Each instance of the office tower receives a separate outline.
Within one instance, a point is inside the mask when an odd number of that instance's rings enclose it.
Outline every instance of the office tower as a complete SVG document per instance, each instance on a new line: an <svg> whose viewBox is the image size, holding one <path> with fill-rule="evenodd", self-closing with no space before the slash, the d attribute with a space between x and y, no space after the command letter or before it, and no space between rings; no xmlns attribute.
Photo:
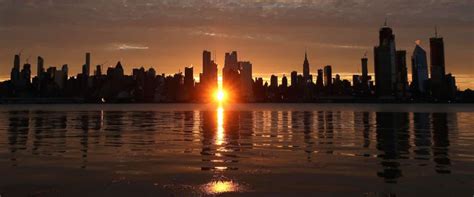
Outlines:
<svg viewBox="0 0 474 197"><path fill-rule="evenodd" d="M270 82L270 87L275 88L279 87L278 86L278 77L274 75L271 75Z"/></svg>
<svg viewBox="0 0 474 197"><path fill-rule="evenodd" d="M362 74L361 81L364 86L368 85L369 78L368 75L368 59L369 58L365 57L361 59L361 64Z"/></svg>
<svg viewBox="0 0 474 197"><path fill-rule="evenodd" d="M230 52L232 53L227 53L225 54L225 58L224 71L225 69L232 70L237 70L239 69L239 65L238 61L237 52L235 51Z"/></svg>
<svg viewBox="0 0 474 197"><path fill-rule="evenodd" d="M234 94L239 94L240 82L240 77L239 70L240 70L238 61L237 57L237 53L238 52L234 51L233 52L225 54L225 63L222 72L222 81L224 89L228 90Z"/></svg>
<svg viewBox="0 0 474 197"><path fill-rule="evenodd" d="M252 65L251 63L247 61L248 62L239 62L240 65L239 66L241 70L240 72L240 76L241 80L240 79L241 89L241 94L244 99L247 99L247 101L251 101L254 99L253 94L253 88L252 69Z"/></svg>
<svg viewBox="0 0 474 197"><path fill-rule="evenodd" d="M194 87L194 74L193 67L191 66L189 67L185 67L185 70L184 83L186 91L191 91Z"/></svg>
<svg viewBox="0 0 474 197"><path fill-rule="evenodd" d="M91 59L91 55L88 51L88 53L86 53L85 60L85 68L83 70L83 75L89 77L90 75L90 71Z"/></svg>
<svg viewBox="0 0 474 197"><path fill-rule="evenodd" d="M430 55L431 63L430 67L431 73L431 84L432 96L437 99L448 98L443 92L449 91L450 88L447 83L446 76L445 65L445 61L444 42L442 37L438 37L436 29L435 37L430 38Z"/></svg>
<svg viewBox="0 0 474 197"><path fill-rule="evenodd" d="M400 97L404 97L407 95L408 83L407 69L406 60L406 51L402 50L398 50L400 51L396 51L396 66L397 70L396 85L395 91L396 89L396 94L400 99Z"/></svg>
<svg viewBox="0 0 474 197"><path fill-rule="evenodd" d="M428 70L426 53L424 49L420 46L417 44L414 50L412 57L412 80L413 86L415 90L421 93L425 93L426 89L426 83L428 79Z"/></svg>
<svg viewBox="0 0 474 197"><path fill-rule="evenodd" d="M307 53L305 51L305 59L303 65L303 75L305 83L309 83L311 81L310 68L309 62L307 57Z"/></svg>
<svg viewBox="0 0 474 197"><path fill-rule="evenodd" d="M66 64L62 66L61 70L55 70L54 79L54 81L58 86L61 89L65 88L68 76L68 65Z"/></svg>
<svg viewBox="0 0 474 197"><path fill-rule="evenodd" d="M19 54L14 56L14 63L13 67L11 71L11 81L14 86L18 85L18 83L20 79L20 56Z"/></svg>
<svg viewBox="0 0 474 197"><path fill-rule="evenodd" d="M218 70L217 65L211 58L211 52L207 51L203 51L203 80L201 83L205 84L207 91L213 91L217 88L218 82Z"/></svg>
<svg viewBox="0 0 474 197"><path fill-rule="evenodd" d="M40 56L38 56L37 61L37 76L40 81L41 81L43 73L45 72L44 67L44 59Z"/></svg>
<svg viewBox="0 0 474 197"><path fill-rule="evenodd" d="M391 28L386 24L380 29L379 34L379 46L374 47L374 64L375 78L376 92L377 96L382 97L389 97L393 95L395 85L396 81L396 55L395 36Z"/></svg>
<svg viewBox="0 0 474 197"><path fill-rule="evenodd" d="M24 63L23 69L21 71L21 76L20 80L22 83L22 85L27 85L31 83L31 64L27 63L25 65Z"/></svg>
<svg viewBox="0 0 474 197"><path fill-rule="evenodd" d="M332 69L330 65L328 65L324 67L324 83L326 87L328 87L332 86Z"/></svg>
<svg viewBox="0 0 474 197"><path fill-rule="evenodd" d="M296 87L298 84L298 75L297 71L292 71L291 74L291 86Z"/></svg>
<svg viewBox="0 0 474 197"><path fill-rule="evenodd" d="M284 75L282 78L282 86L283 88L287 88L288 86L288 80L286 76Z"/></svg>
<svg viewBox="0 0 474 197"><path fill-rule="evenodd" d="M318 69L318 71L316 85L318 88L322 88L324 86L323 77L323 69Z"/></svg>
<svg viewBox="0 0 474 197"><path fill-rule="evenodd" d="M100 77L102 74L102 70L101 65L97 65L96 68L95 73L94 73L96 77Z"/></svg>

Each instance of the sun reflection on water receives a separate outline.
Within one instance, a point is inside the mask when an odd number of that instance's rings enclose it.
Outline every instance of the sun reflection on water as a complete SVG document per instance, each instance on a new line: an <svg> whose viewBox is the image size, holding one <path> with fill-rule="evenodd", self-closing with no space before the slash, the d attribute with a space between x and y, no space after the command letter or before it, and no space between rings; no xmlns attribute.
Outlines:
<svg viewBox="0 0 474 197"><path fill-rule="evenodd" d="M206 184L202 186L203 191L207 194L211 195L214 194L218 194L232 192L238 192L243 191L243 187L241 186L237 183L233 181L213 181L211 182Z"/></svg>
<svg viewBox="0 0 474 197"><path fill-rule="evenodd" d="M222 106L219 106L217 110L217 130L216 145L222 145L224 142L225 133L224 132L224 110Z"/></svg>

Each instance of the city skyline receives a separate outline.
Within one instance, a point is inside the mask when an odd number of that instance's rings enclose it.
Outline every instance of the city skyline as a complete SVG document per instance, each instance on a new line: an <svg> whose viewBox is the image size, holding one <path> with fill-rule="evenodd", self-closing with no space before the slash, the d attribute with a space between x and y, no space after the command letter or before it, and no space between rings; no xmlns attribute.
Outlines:
<svg viewBox="0 0 474 197"><path fill-rule="evenodd" d="M310 54L310 62L318 67L330 64L334 66L334 72L357 73L358 59L367 51L371 52L378 28L386 17L397 35L398 48L409 51L413 48L415 40L422 40L422 46L428 49L429 37L434 36L434 27L439 26L439 34L446 38L446 61L450 66L448 72L472 74L473 52L474 41L472 35L473 16L471 11L474 5L471 1L426 1L408 2L403 0L370 2L364 1L215 1L208 0L202 1L189 0L170 3L164 0L110 1L103 3L89 0L81 1L21 1L1 0L0 5L0 36L3 40L0 52L0 78L8 76L11 56L24 49L24 58L40 55L46 59L47 66L69 64L71 73L81 72L82 55L77 55L88 51L94 54L95 63L99 64L108 61L111 66L115 60L123 60L125 72L130 73L133 67L145 66L152 67L165 73L174 73L185 65L199 66L201 49L207 49L219 54L215 61L220 65L224 65L223 53L234 50L239 51L241 57L251 60L255 66L254 73L280 73L299 69L302 50L306 49ZM372 61L369 61L369 72L373 72Z"/></svg>

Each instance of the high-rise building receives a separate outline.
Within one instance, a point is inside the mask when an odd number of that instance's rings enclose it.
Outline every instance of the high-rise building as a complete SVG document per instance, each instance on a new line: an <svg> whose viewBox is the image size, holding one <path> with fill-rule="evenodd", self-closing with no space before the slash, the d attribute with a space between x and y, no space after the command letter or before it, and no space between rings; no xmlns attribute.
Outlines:
<svg viewBox="0 0 474 197"><path fill-rule="evenodd" d="M282 81L282 85L280 85L284 88L287 88L288 86L288 80L286 76L284 75L283 74Z"/></svg>
<svg viewBox="0 0 474 197"><path fill-rule="evenodd" d="M421 93L425 93L426 91L426 85L428 78L428 70L426 53L424 49L420 46L417 44L414 50L412 57L412 80L413 86L415 90Z"/></svg>
<svg viewBox="0 0 474 197"><path fill-rule="evenodd" d="M396 86L395 88L397 97L401 98L407 96L408 86L407 66L406 61L406 51L402 50L400 50L396 52L396 69L397 67L396 74L397 72L396 81Z"/></svg>
<svg viewBox="0 0 474 197"><path fill-rule="evenodd" d="M326 87L328 87L332 86L332 69L331 65L328 65L324 67L324 83Z"/></svg>
<svg viewBox="0 0 474 197"><path fill-rule="evenodd" d="M377 96L382 97L389 97L393 96L396 79L396 55L395 36L391 28L387 26L386 22L379 32L379 46L374 47L374 64L375 78L376 92Z"/></svg>
<svg viewBox="0 0 474 197"><path fill-rule="evenodd" d="M361 64L362 74L361 81L364 86L368 85L369 78L368 75L368 59L367 57L363 57L361 60Z"/></svg>
<svg viewBox="0 0 474 197"><path fill-rule="evenodd" d="M307 53L305 51L305 57L303 65L303 76L306 84L307 83L308 83L312 81L311 78L312 78L310 74L310 67L309 62L307 57Z"/></svg>
<svg viewBox="0 0 474 197"><path fill-rule="evenodd" d="M20 55L18 54L14 56L14 62L13 67L11 71L11 82L12 82L14 86L18 85L18 84L20 80Z"/></svg>
<svg viewBox="0 0 474 197"><path fill-rule="evenodd" d="M96 77L100 77L102 74L102 66L101 65L97 65L96 67L95 74Z"/></svg>
<svg viewBox="0 0 474 197"><path fill-rule="evenodd" d="M252 101L254 99L253 90L252 68L252 64L251 63L247 61L248 62L239 62L240 72L240 76L241 92L241 96L248 101Z"/></svg>
<svg viewBox="0 0 474 197"><path fill-rule="evenodd" d="M64 64L61 69L62 70L55 70L54 79L54 81L58 86L61 89L65 88L68 76L68 65L66 64Z"/></svg>
<svg viewBox="0 0 474 197"><path fill-rule="evenodd" d="M295 87L298 86L298 75L297 71L292 71L291 74L291 86Z"/></svg>
<svg viewBox="0 0 474 197"><path fill-rule="evenodd" d="M37 76L40 81L41 81L43 73L45 72L44 65L44 59L40 56L38 56L37 61Z"/></svg>
<svg viewBox="0 0 474 197"><path fill-rule="evenodd" d="M203 85L204 83L207 89L208 87L208 91L213 91L217 88L218 82L218 70L217 65L211 58L211 52L207 51L203 51Z"/></svg>
<svg viewBox="0 0 474 197"><path fill-rule="evenodd" d="M87 51L85 58L85 68L83 70L83 75L89 77L90 75L91 58L91 54L88 52Z"/></svg>
<svg viewBox="0 0 474 197"><path fill-rule="evenodd" d="M319 89L320 88L324 87L323 73L323 69L318 69L318 71L316 85Z"/></svg>
<svg viewBox="0 0 474 197"><path fill-rule="evenodd" d="M275 75L271 75L270 82L270 87L275 88L279 87L278 86L278 77Z"/></svg>
<svg viewBox="0 0 474 197"><path fill-rule="evenodd" d="M184 84L187 91L191 91L193 89L194 85L194 74L193 67L191 66L189 67L185 67L185 69Z"/></svg>
<svg viewBox="0 0 474 197"><path fill-rule="evenodd" d="M31 64L27 63L25 65L24 63L23 69L21 71L21 76L20 80L22 83L22 85L27 85L31 83Z"/></svg>
<svg viewBox="0 0 474 197"><path fill-rule="evenodd" d="M436 30L435 37L430 38L430 52L431 64L430 68L431 72L431 87L433 97L439 99L448 98L449 95L445 94L446 90L447 92L449 88L447 81L445 67L445 60L444 43L443 38L438 36Z"/></svg>
<svg viewBox="0 0 474 197"><path fill-rule="evenodd" d="M225 54L225 63L222 72L222 82L224 89L228 90L228 92L232 92L234 94L239 94L240 82L240 75L239 70L240 70L236 51L233 51L233 52Z"/></svg>

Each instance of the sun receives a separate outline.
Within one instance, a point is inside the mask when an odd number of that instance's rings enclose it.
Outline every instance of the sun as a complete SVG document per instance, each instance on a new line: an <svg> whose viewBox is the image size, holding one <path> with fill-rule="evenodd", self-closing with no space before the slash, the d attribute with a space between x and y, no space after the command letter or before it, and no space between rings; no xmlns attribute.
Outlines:
<svg viewBox="0 0 474 197"><path fill-rule="evenodd" d="M223 102L225 99L226 95L224 90L220 89L216 91L215 96L216 101L221 102Z"/></svg>

